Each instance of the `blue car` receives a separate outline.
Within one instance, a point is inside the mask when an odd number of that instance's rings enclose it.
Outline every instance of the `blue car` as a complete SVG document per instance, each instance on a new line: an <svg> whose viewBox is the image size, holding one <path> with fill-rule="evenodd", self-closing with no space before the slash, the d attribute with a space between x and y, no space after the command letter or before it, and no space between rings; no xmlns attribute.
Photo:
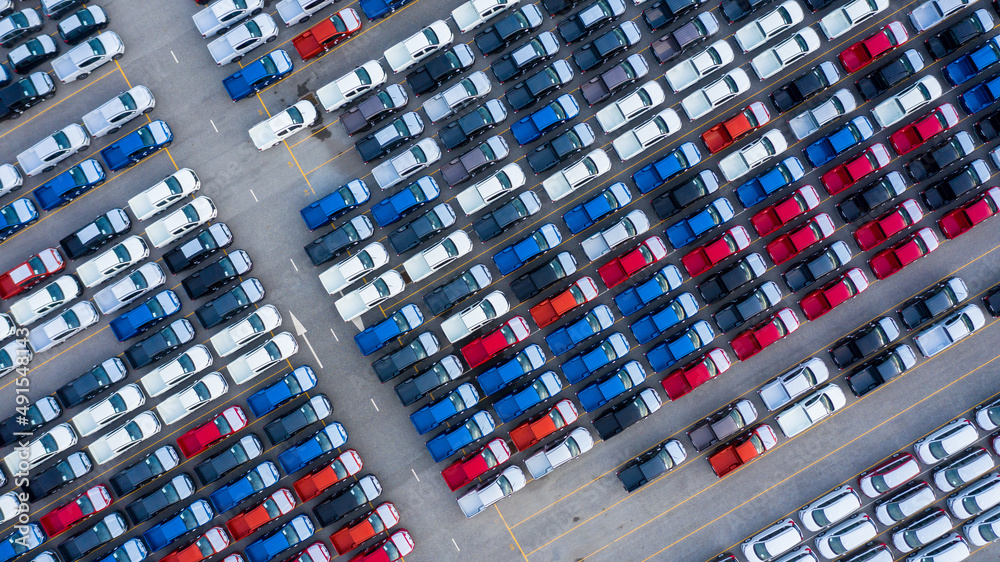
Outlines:
<svg viewBox="0 0 1000 562"><path fill-rule="evenodd" d="M804 177L805 171L801 161L795 157L789 157L756 177L736 188L736 194L742 206L746 209L761 202L774 193Z"/></svg>
<svg viewBox="0 0 1000 562"><path fill-rule="evenodd" d="M579 391L577 397L585 411L592 412L619 396L643 383L646 376L644 369L638 361L632 360L623 365L617 372L597 380Z"/></svg>
<svg viewBox="0 0 1000 562"><path fill-rule="evenodd" d="M492 433L496 426L492 416L488 412L480 410L475 413L462 424L448 429L439 434L425 444L435 462L441 462L457 452L461 449Z"/></svg>
<svg viewBox="0 0 1000 562"><path fill-rule="evenodd" d="M22 527L14 527L15 530L0 541L0 562L8 562L37 547L46 541L46 536L39 524L35 523L31 523Z"/></svg>
<svg viewBox="0 0 1000 562"><path fill-rule="evenodd" d="M670 368L686 356L706 346L714 340L716 334L707 321L702 320L695 323L685 331L670 340L662 342L646 353L646 357L655 372L660 372Z"/></svg>
<svg viewBox="0 0 1000 562"><path fill-rule="evenodd" d="M631 176L633 182L641 193L645 194L665 184L671 179L697 165L701 160L701 155L695 144L687 141L659 160L640 169Z"/></svg>
<svg viewBox="0 0 1000 562"><path fill-rule="evenodd" d="M563 215L563 219L572 234L576 234L584 230L615 211L631 202L632 196L626 185L622 182L617 182L606 188L596 196L585 202L576 206Z"/></svg>
<svg viewBox="0 0 1000 562"><path fill-rule="evenodd" d="M95 562L139 562L145 560L148 554L148 549L140 538L134 538L127 541L104 556Z"/></svg>
<svg viewBox="0 0 1000 562"><path fill-rule="evenodd" d="M365 182L359 179L355 179L319 200L312 203L300 211L301 216L310 230L314 230L329 223L334 219L368 201L370 193Z"/></svg>
<svg viewBox="0 0 1000 562"><path fill-rule="evenodd" d="M524 413L529 409L543 402L550 397L559 393L563 387L563 383L555 372L550 370L545 372L540 376L498 400L493 406L499 418L505 423L512 421Z"/></svg>
<svg viewBox="0 0 1000 562"><path fill-rule="evenodd" d="M347 442L348 436L342 424L338 422L332 422L307 439L284 451L278 455L278 461L286 474L291 474L303 468L319 457L342 446Z"/></svg>
<svg viewBox="0 0 1000 562"><path fill-rule="evenodd" d="M248 397L248 406L257 418L261 417L316 386L318 380L312 368L308 366L300 366L280 380Z"/></svg>
<svg viewBox="0 0 1000 562"><path fill-rule="evenodd" d="M391 0L387 2L386 0L361 0L359 4L368 21L379 19L401 8L412 0Z"/></svg>
<svg viewBox="0 0 1000 562"><path fill-rule="evenodd" d="M434 179L428 176L423 176L415 182L372 206L372 214L376 222L382 227L388 226L400 220L405 216L438 197L440 193L439 187Z"/></svg>
<svg viewBox="0 0 1000 562"><path fill-rule="evenodd" d="M597 305L585 314L565 324L545 337L546 342L555 356L568 352L588 338L610 327L614 322L614 318L610 308L606 305Z"/></svg>
<svg viewBox="0 0 1000 562"><path fill-rule="evenodd" d="M39 214L34 204L30 199L24 198L20 198L5 206L0 209L0 241L2 241L26 227L38 219Z"/></svg>
<svg viewBox="0 0 1000 562"><path fill-rule="evenodd" d="M510 130L518 144L522 146L538 139L546 133L571 119L575 118L579 113L579 105L571 94L564 94L545 106L512 124Z"/></svg>
<svg viewBox="0 0 1000 562"><path fill-rule="evenodd" d="M492 257L502 275L507 275L535 259L551 248L561 243L562 237L556 226L551 223L547 223L526 237L503 249Z"/></svg>
<svg viewBox="0 0 1000 562"><path fill-rule="evenodd" d="M148 330L170 316L180 311L181 303L175 292L171 290L164 290L141 304L126 312L111 321L110 326L119 342L123 342Z"/></svg>
<svg viewBox="0 0 1000 562"><path fill-rule="evenodd" d="M575 384L585 379L600 369L614 362L629 352L630 345L624 335L616 331L603 340L586 350L574 356L561 365L563 372L570 384Z"/></svg>
<svg viewBox="0 0 1000 562"><path fill-rule="evenodd" d="M655 300L679 287L683 281L683 277L679 268L672 264L664 267L647 279L630 287L614 297L615 302L623 316L628 316L637 312Z"/></svg>
<svg viewBox="0 0 1000 562"><path fill-rule="evenodd" d="M66 204L75 198L104 182L106 178L106 174L100 163L94 159L87 159L55 177L44 184L34 189L32 193L35 199L43 210L50 210Z"/></svg>
<svg viewBox="0 0 1000 562"><path fill-rule="evenodd" d="M143 533L143 540L152 553L168 546L185 534L210 521L216 514L206 500L202 499L193 502L171 516L162 520Z"/></svg>
<svg viewBox="0 0 1000 562"><path fill-rule="evenodd" d="M676 250L695 242L701 236L732 219L735 215L733 207L729 201L723 197L713 201L701 209L682 219L667 229L666 234L671 244Z"/></svg>
<svg viewBox="0 0 1000 562"><path fill-rule="evenodd" d="M277 49L246 65L238 71L223 79L223 85L234 102L244 99L281 80L290 74L293 69L293 63L286 51Z"/></svg>
<svg viewBox="0 0 1000 562"><path fill-rule="evenodd" d="M649 342L693 315L699 310L699 305L693 294L689 292L684 292L655 310L641 317L630 325L630 329L640 344L644 344Z"/></svg>
<svg viewBox="0 0 1000 562"><path fill-rule="evenodd" d="M986 42L983 46L960 57L945 67L943 73L947 82L953 86L959 85L975 77L988 68L1000 61L1000 36L995 36Z"/></svg>
<svg viewBox="0 0 1000 562"><path fill-rule="evenodd" d="M113 172L118 171L136 164L144 158L170 145L173 139L173 134L167 123L161 120L156 120L141 127L101 150L101 155L109 170Z"/></svg>
<svg viewBox="0 0 1000 562"><path fill-rule="evenodd" d="M868 118L860 115L850 121L842 127L810 144L804 151L805 157L815 168L825 164L874 135L875 130Z"/></svg>
<svg viewBox="0 0 1000 562"><path fill-rule="evenodd" d="M383 347L389 342L404 335L422 324L424 318L418 306L414 304L407 304L381 322L367 328L355 336L355 341L363 355L367 356Z"/></svg>
<svg viewBox="0 0 1000 562"><path fill-rule="evenodd" d="M228 483L211 494L209 498L218 513L223 513L232 509L258 492L277 482L280 476L276 465L270 461L265 461L249 471L239 478Z"/></svg>
<svg viewBox="0 0 1000 562"><path fill-rule="evenodd" d="M513 357L501 364L497 365L478 375L477 382L486 396L496 393L518 378L542 366L546 362L546 357L540 346L536 344L530 344Z"/></svg>
<svg viewBox="0 0 1000 562"><path fill-rule="evenodd" d="M312 537L316 528L307 514L300 514L278 528L266 534L246 547L244 553L249 562L269 562L285 551L295 547Z"/></svg>
<svg viewBox="0 0 1000 562"><path fill-rule="evenodd" d="M994 104L1000 97L1000 73L989 78L974 86L959 96L959 101L965 111L970 115L974 114Z"/></svg>
<svg viewBox="0 0 1000 562"><path fill-rule="evenodd" d="M480 397L474 386L470 383L464 383L456 388L451 392L417 410L410 416L411 420L419 435L423 435L438 427L449 419L478 404Z"/></svg>

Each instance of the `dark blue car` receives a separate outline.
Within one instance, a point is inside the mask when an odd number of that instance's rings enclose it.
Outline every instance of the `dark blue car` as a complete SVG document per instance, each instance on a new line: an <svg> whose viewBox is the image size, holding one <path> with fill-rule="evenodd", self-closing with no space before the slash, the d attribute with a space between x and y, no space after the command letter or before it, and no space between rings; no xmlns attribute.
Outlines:
<svg viewBox="0 0 1000 562"><path fill-rule="evenodd" d="M208 522L215 516L215 512L206 500L202 499L194 502L169 517L164 519L143 533L143 540L151 552L159 550L168 546L185 534Z"/></svg>
<svg viewBox="0 0 1000 562"><path fill-rule="evenodd" d="M1000 61L1000 35L987 41L985 45L958 58L944 68L943 73L947 81L953 86L959 85L975 77L988 68Z"/></svg>
<svg viewBox="0 0 1000 562"><path fill-rule="evenodd" d="M499 399L493 406L499 418L505 423L510 422L526 412L531 408L558 394L563 389L563 383L557 374L551 370L545 372L540 376Z"/></svg>
<svg viewBox="0 0 1000 562"><path fill-rule="evenodd" d="M970 115L974 114L994 104L1000 97L1000 73L989 78L974 86L959 96L959 101L965 111Z"/></svg>
<svg viewBox="0 0 1000 562"><path fill-rule="evenodd" d="M584 230L620 208L631 202L632 196L624 182L617 182L606 188L589 200L576 206L563 215L563 219L572 234L576 234Z"/></svg>
<svg viewBox="0 0 1000 562"><path fill-rule="evenodd" d="M274 410L285 403L316 386L318 380L312 368L308 366L301 366L285 376L282 379L255 393L248 398L248 406L254 414L258 418Z"/></svg>
<svg viewBox="0 0 1000 562"><path fill-rule="evenodd" d="M679 268L672 264L664 267L649 278L630 287L614 297L615 302L623 316L634 314L655 300L680 286L683 281L683 277Z"/></svg>
<svg viewBox="0 0 1000 562"><path fill-rule="evenodd" d="M383 347L389 342L409 332L423 323L424 318L417 305L408 303L396 312L390 315L383 321L367 328L355 336L355 340L363 355L367 356Z"/></svg>
<svg viewBox="0 0 1000 562"><path fill-rule="evenodd" d="M31 523L27 525L19 527L14 527L12 532L0 540L0 561L4 562L8 562L37 547L46 541L46 536L40 525L36 523Z"/></svg>
<svg viewBox="0 0 1000 562"><path fill-rule="evenodd" d="M379 19L401 8L412 0L361 0L359 4L368 21Z"/></svg>
<svg viewBox="0 0 1000 562"><path fill-rule="evenodd" d="M436 199L440 193L439 187L434 179L428 176L423 176L415 182L403 189L375 204L372 208L372 214L379 226L384 227L391 225L430 201Z"/></svg>
<svg viewBox="0 0 1000 562"><path fill-rule="evenodd" d="M293 63L286 51L277 49L244 66L242 69L223 79L223 85L234 102L250 97L268 86L277 82L289 75L293 69Z"/></svg>
<svg viewBox="0 0 1000 562"><path fill-rule="evenodd" d="M447 394L415 411L410 418L419 435L423 435L438 427L449 419L476 405L480 398L479 393L471 383L463 383Z"/></svg>
<svg viewBox="0 0 1000 562"><path fill-rule="evenodd" d="M701 161L701 154L693 142L686 142L681 145L659 160L640 169L631 176L634 183L641 193L647 193L663 185L669 180L690 169Z"/></svg>
<svg viewBox="0 0 1000 562"><path fill-rule="evenodd" d="M542 108L519 120L511 125L510 130L518 144L523 146L540 138L547 132L575 117L579 114L579 105L571 94L564 94Z"/></svg>
<svg viewBox="0 0 1000 562"><path fill-rule="evenodd" d="M156 120L141 127L101 150L101 155L109 170L113 172L121 170L136 164L144 158L170 145L173 139L173 134L167 123L161 120Z"/></svg>
<svg viewBox="0 0 1000 562"><path fill-rule="evenodd" d="M0 241L4 240L10 236L23 229L38 219L39 214L34 204L30 199L24 198L20 198L5 206L0 209Z"/></svg>
<svg viewBox="0 0 1000 562"><path fill-rule="evenodd" d="M499 391L518 378L540 367L545 363L546 357L540 346L532 343L510 359L489 369L478 375L477 380L480 387L487 396Z"/></svg>
<svg viewBox="0 0 1000 562"><path fill-rule="evenodd" d="M126 312L111 321L110 326L119 342L123 342L144 332L161 322L170 316L180 311L181 303L175 292L171 290L164 290L141 304Z"/></svg>
<svg viewBox="0 0 1000 562"><path fill-rule="evenodd" d="M810 144L804 151L805 157L815 168L823 165L869 138L874 134L875 130L868 118L864 116L859 116L850 121L842 127Z"/></svg>
<svg viewBox="0 0 1000 562"><path fill-rule="evenodd" d="M50 210L66 204L75 198L104 182L106 178L106 174L100 163L94 159L87 159L55 177L44 184L34 189L33 196L43 210Z"/></svg>
<svg viewBox="0 0 1000 562"><path fill-rule="evenodd" d="M348 435L342 424L338 422L332 422L307 439L284 451L278 455L278 461L285 473L290 474L303 468L311 462L321 456L342 446L347 441Z"/></svg>
<svg viewBox="0 0 1000 562"><path fill-rule="evenodd" d="M269 562L286 550L295 547L313 536L315 529L314 525L308 515L300 514L278 528L268 533L247 546L243 551L249 562Z"/></svg>
<svg viewBox="0 0 1000 562"><path fill-rule="evenodd" d="M549 222L521 240L506 247L492 257L502 275L507 275L511 273L542 254L549 249L561 243L562 238L556 226Z"/></svg>
<svg viewBox="0 0 1000 562"><path fill-rule="evenodd" d="M646 374L640 363L633 359L624 365L617 372L597 380L579 391L577 397L584 409L588 412L592 412L619 396L641 384L645 380Z"/></svg>
<svg viewBox="0 0 1000 562"><path fill-rule="evenodd" d="M277 467L270 461L265 461L249 471L238 479L230 482L221 488L211 493L209 498L212 504L219 513L223 513L235 507L258 492L275 483L280 477Z"/></svg>
<svg viewBox="0 0 1000 562"><path fill-rule="evenodd" d="M790 185L804 176L805 170L799 159L795 157L789 157L756 177L736 188L736 194L742 206L746 209L763 201L772 194Z"/></svg>
<svg viewBox="0 0 1000 562"><path fill-rule="evenodd" d="M300 213L308 228L314 230L329 223L335 218L368 201L370 193L365 182L359 179L355 179L319 200L302 209Z"/></svg>

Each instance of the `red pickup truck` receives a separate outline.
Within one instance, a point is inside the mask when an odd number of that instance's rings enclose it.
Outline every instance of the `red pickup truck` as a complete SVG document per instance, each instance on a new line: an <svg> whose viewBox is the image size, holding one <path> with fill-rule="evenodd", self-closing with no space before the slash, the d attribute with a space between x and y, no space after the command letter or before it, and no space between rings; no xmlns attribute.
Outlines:
<svg viewBox="0 0 1000 562"><path fill-rule="evenodd" d="M341 42L349 38L362 28L362 23L357 12L351 8L345 8L331 17L320 22L304 32L293 38L293 44L303 61L305 61L329 50Z"/></svg>
<svg viewBox="0 0 1000 562"><path fill-rule="evenodd" d="M736 115L714 126L701 135L701 139L712 155L730 146L737 141L769 122L771 116L762 102L755 102Z"/></svg>
<svg viewBox="0 0 1000 562"><path fill-rule="evenodd" d="M605 285L609 289L623 282L639 271L666 256L667 250L665 243L657 236L652 236L641 243L625 254L612 260L598 269L598 273Z"/></svg>
<svg viewBox="0 0 1000 562"><path fill-rule="evenodd" d="M598 289L593 279L588 276L582 278L575 282L566 290L533 306L529 311L536 324L540 328L550 325L567 313L579 306L594 299L598 294Z"/></svg>
<svg viewBox="0 0 1000 562"><path fill-rule="evenodd" d="M721 448L708 457L708 461L719 478L723 477L734 470L766 452L776 444L776 435L768 424L758 424L747 433Z"/></svg>

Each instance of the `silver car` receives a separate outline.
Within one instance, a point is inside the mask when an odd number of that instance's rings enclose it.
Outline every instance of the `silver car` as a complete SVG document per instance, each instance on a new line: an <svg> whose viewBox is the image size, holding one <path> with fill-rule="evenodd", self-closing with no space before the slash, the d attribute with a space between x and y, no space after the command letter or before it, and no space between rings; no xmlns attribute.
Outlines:
<svg viewBox="0 0 1000 562"><path fill-rule="evenodd" d="M861 508L861 497L850 485L842 485L812 502L799 510L798 515L804 527L810 531L815 532L844 519Z"/></svg>
<svg viewBox="0 0 1000 562"><path fill-rule="evenodd" d="M964 453L947 464L937 468L932 473L933 481L937 488L943 492L950 492L970 482L993 469L995 465L993 458L987 450L981 447L967 449Z"/></svg>
<svg viewBox="0 0 1000 562"><path fill-rule="evenodd" d="M963 526L963 531L973 545L978 546L983 546L999 539L1000 539L1000 506L989 509L974 519Z"/></svg>
<svg viewBox="0 0 1000 562"><path fill-rule="evenodd" d="M967 559L971 555L971 551L964 538L956 533L952 533L947 536L911 555L906 558L906 562L960 562Z"/></svg>
<svg viewBox="0 0 1000 562"><path fill-rule="evenodd" d="M871 517L864 513L860 513L852 516L842 523L818 535L815 539L815 544L821 555L828 559L833 559L863 545L878 534L877 528Z"/></svg>
<svg viewBox="0 0 1000 562"><path fill-rule="evenodd" d="M741 548L745 557L752 562L764 562L787 552L803 540L803 534L793 520L785 519L770 526L743 542Z"/></svg>
<svg viewBox="0 0 1000 562"><path fill-rule="evenodd" d="M875 517L883 524L889 526L903 520L925 508L935 501L934 492L926 482L920 481L902 491L875 504Z"/></svg>
<svg viewBox="0 0 1000 562"><path fill-rule="evenodd" d="M983 431L992 431L1000 426L1000 399L998 399L980 407L975 410L975 421Z"/></svg>
<svg viewBox="0 0 1000 562"><path fill-rule="evenodd" d="M972 422L965 418L959 418L946 424L937 430L916 441L914 445L914 451L919 459L926 464L935 464L967 447L977 440L979 436Z"/></svg>
<svg viewBox="0 0 1000 562"><path fill-rule="evenodd" d="M903 527L899 526L892 528L891 540L896 549L903 553L907 553L926 545L951 531L953 522L941 508L930 508Z"/></svg>
<svg viewBox="0 0 1000 562"><path fill-rule="evenodd" d="M947 505L953 516L962 519L967 519L1000 503L1000 473L990 473L963 490L950 495L947 500Z"/></svg>

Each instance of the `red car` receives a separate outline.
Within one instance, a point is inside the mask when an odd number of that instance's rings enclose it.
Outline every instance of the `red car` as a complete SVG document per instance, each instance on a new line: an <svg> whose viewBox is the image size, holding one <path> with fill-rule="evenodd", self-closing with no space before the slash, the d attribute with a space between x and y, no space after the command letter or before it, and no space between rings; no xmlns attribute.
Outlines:
<svg viewBox="0 0 1000 562"><path fill-rule="evenodd" d="M379 543L350 559L350 562L394 562L408 555L413 551L414 543L410 535L407 530L401 529Z"/></svg>
<svg viewBox="0 0 1000 562"><path fill-rule="evenodd" d="M216 442L246 427L248 420L242 408L238 406L231 406L204 424L188 431L177 439L177 445L188 459L202 452Z"/></svg>
<svg viewBox="0 0 1000 562"><path fill-rule="evenodd" d="M343 41L349 38L362 28L362 23L356 10L346 7L331 17L320 22L311 28L293 38L293 44L303 61L307 60L327 51Z"/></svg>
<svg viewBox="0 0 1000 562"><path fill-rule="evenodd" d="M827 238L836 230L832 219L827 213L819 213L794 230L776 238L764 247L776 266L793 258L809 247Z"/></svg>
<svg viewBox="0 0 1000 562"><path fill-rule="evenodd" d="M226 549L231 542L229 537L222 527L217 526L210 529L191 543L184 547L174 551L160 559L160 562L198 562L205 560Z"/></svg>
<svg viewBox="0 0 1000 562"><path fill-rule="evenodd" d="M894 246L878 253L869 260L869 266L877 279L884 279L898 272L911 263L937 249L939 242L937 236L931 228L922 228Z"/></svg>
<svg viewBox="0 0 1000 562"><path fill-rule="evenodd" d="M959 116L957 111L951 103L945 103L918 119L906 125L892 134L889 139L890 143L897 154L901 156L906 154L921 146L934 136L955 126L959 121Z"/></svg>
<svg viewBox="0 0 1000 562"><path fill-rule="evenodd" d="M9 299L26 291L52 275L61 271L65 268L65 262L59 251L55 248L48 248L30 257L19 265L0 275L0 298Z"/></svg>
<svg viewBox="0 0 1000 562"><path fill-rule="evenodd" d="M916 200L911 198L904 201L883 215L864 224L854 231L853 235L856 242L863 251L869 250L883 243L890 237L903 231L923 218L923 212Z"/></svg>
<svg viewBox="0 0 1000 562"><path fill-rule="evenodd" d="M470 368L474 368L486 362L500 352L522 341L531 333L526 320L521 316L516 316L507 321L503 325L492 332L476 339L462 347L461 352Z"/></svg>
<svg viewBox="0 0 1000 562"><path fill-rule="evenodd" d="M938 226L947 239L953 239L967 232L984 221L1000 212L1000 188L992 187L980 196L966 204L945 214L938 222Z"/></svg>
<svg viewBox="0 0 1000 562"><path fill-rule="evenodd" d="M651 236L628 252L614 259L598 269L598 273L605 285L609 289L625 281L639 271L666 256L668 250L662 239L656 236Z"/></svg>
<svg viewBox="0 0 1000 562"><path fill-rule="evenodd" d="M365 515L352 521L334 533L330 538L334 548L339 555L344 555L380 533L395 526L399 521L399 513L392 502L385 502Z"/></svg>
<svg viewBox="0 0 1000 562"><path fill-rule="evenodd" d="M822 183L830 195L835 195L853 186L861 179L887 165L891 160L888 150L882 143L876 143L859 155L840 165L830 170L821 176Z"/></svg>
<svg viewBox="0 0 1000 562"><path fill-rule="evenodd" d="M669 399L676 400L690 392L695 388L728 370L731 366L731 362L725 351L720 348L714 348L698 359L690 363L684 367L669 374L663 379L661 383Z"/></svg>
<svg viewBox="0 0 1000 562"><path fill-rule="evenodd" d="M868 288L869 282L861 268L852 268L835 280L821 288L811 292L800 300L800 307L808 320L814 320L830 311Z"/></svg>
<svg viewBox="0 0 1000 562"><path fill-rule="evenodd" d="M723 260L738 253L750 245L750 237L748 231L742 226L734 226L713 240L700 247L695 249L682 257L682 262L691 277L704 273Z"/></svg>
<svg viewBox="0 0 1000 562"><path fill-rule="evenodd" d="M578 417L578 413L574 403L567 398L558 402L545 412L524 422L510 431L510 436L516 450L523 451L539 442L556 431L576 421Z"/></svg>
<svg viewBox="0 0 1000 562"><path fill-rule="evenodd" d="M751 224L761 237L765 236L776 231L792 220L817 207L820 201L818 194L813 186L807 185L800 188L784 199L756 213L751 219Z"/></svg>
<svg viewBox="0 0 1000 562"><path fill-rule="evenodd" d="M566 290L535 305L529 311L536 324L540 328L550 325L568 312L581 305L594 299L598 294L598 288L590 276L582 278L575 282Z"/></svg>
<svg viewBox="0 0 1000 562"><path fill-rule="evenodd" d="M65 531L91 516L109 507L113 502L112 496L104 485L97 485L87 490L69 502L53 510L41 517L39 521L47 536L52 537Z"/></svg>
<svg viewBox="0 0 1000 562"><path fill-rule="evenodd" d="M303 476L294 482L293 487L300 500L304 502L314 498L332 486L361 470L363 463L360 456L356 450L348 449L328 464Z"/></svg>
<svg viewBox="0 0 1000 562"><path fill-rule="evenodd" d="M744 361L757 354L762 350L795 331L800 325L799 321L793 310L788 307L780 310L767 320L740 334L731 341L731 347L739 360Z"/></svg>
<svg viewBox="0 0 1000 562"><path fill-rule="evenodd" d="M285 562L330 562L332 557L327 547L321 541L317 541L302 551L293 558L285 560Z"/></svg>
<svg viewBox="0 0 1000 562"><path fill-rule="evenodd" d="M444 469L441 474L451 491L455 491L470 483L484 474L491 469L509 460L511 453L505 441L500 438L492 440L476 452L456 461Z"/></svg>
<svg viewBox="0 0 1000 562"><path fill-rule="evenodd" d="M296 500L287 488L281 488L273 493L257 505L246 510L227 521L226 527L234 540L240 540L251 535L264 525L290 512L296 505Z"/></svg>
<svg viewBox="0 0 1000 562"><path fill-rule="evenodd" d="M878 58L890 52L895 48L908 40L908 34L902 23L898 21L893 21L871 36L852 45L840 53L838 58L842 66L849 74L861 69L873 62Z"/></svg>
<svg viewBox="0 0 1000 562"><path fill-rule="evenodd" d="M702 134L701 138L711 154L716 153L730 146L735 142L766 124L770 121L770 115L763 102L754 102L737 115L714 126Z"/></svg>

